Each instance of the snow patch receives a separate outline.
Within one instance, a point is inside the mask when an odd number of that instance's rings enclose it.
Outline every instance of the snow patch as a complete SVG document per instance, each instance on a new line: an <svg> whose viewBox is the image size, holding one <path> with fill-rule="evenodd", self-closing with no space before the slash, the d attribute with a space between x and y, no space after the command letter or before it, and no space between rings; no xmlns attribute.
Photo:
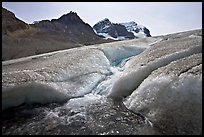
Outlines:
<svg viewBox="0 0 204 137"><path fill-rule="evenodd" d="M97 33L95 34L105 37L102 39L107 39L120 40L125 40L128 39L124 37L126 36L119 36L116 38L115 38L111 36L107 33Z"/></svg>

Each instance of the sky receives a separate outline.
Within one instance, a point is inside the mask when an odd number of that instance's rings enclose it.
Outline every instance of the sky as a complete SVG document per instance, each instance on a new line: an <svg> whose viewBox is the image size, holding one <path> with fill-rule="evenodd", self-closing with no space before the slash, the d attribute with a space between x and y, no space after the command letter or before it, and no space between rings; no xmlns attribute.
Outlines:
<svg viewBox="0 0 204 137"><path fill-rule="evenodd" d="M15 14L17 18L18 18L29 24L33 23L35 21L56 19L60 17L64 14L66 14L72 11L76 12L79 17L85 22L92 26L104 18L108 18L111 22L116 23L120 23L134 21L138 24L142 25L146 27L150 30L150 34L153 36L163 35L173 33L191 30L198 29L202 29L202 2L2 2L2 7L6 8Z"/></svg>

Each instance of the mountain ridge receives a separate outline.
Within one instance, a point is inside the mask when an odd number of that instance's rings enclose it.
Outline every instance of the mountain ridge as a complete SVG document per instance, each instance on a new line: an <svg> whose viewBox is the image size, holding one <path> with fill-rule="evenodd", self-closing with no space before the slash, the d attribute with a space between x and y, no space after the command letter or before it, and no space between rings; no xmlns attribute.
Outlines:
<svg viewBox="0 0 204 137"><path fill-rule="evenodd" d="M28 24L21 20L16 17L14 13L2 7L2 60L8 60L23 57L40 54L49 52L77 47L95 44L110 42L115 41L109 39L105 40L100 37L96 34L94 32L92 28L89 24L84 22L77 14L76 12L71 12L63 15L57 19L37 21L34 22L34 24Z"/></svg>
<svg viewBox="0 0 204 137"><path fill-rule="evenodd" d="M97 23L92 27L87 23L86 23L78 16L76 12L71 11L63 15L56 19L47 20L35 21L31 24L29 24L17 18L14 13L2 7L2 60L7 60L19 58L34 55L55 51L60 50L89 45L96 44L111 42L121 40L138 38L147 37L151 36L149 31L145 26L140 27L137 23L133 22L125 23L112 23L109 19L105 18L104 20L98 22L99 24L99 30L94 27ZM101 29L100 23L104 24Z"/></svg>

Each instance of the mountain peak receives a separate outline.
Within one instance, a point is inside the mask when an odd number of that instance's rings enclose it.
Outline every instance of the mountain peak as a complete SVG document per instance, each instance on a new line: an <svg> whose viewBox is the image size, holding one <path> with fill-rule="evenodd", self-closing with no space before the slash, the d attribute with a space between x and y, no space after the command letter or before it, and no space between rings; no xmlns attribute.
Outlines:
<svg viewBox="0 0 204 137"><path fill-rule="evenodd" d="M69 14L78 14L76 12L72 11L70 11Z"/></svg>
<svg viewBox="0 0 204 137"><path fill-rule="evenodd" d="M76 23L79 24L77 23L82 23L83 22L81 18L78 16L76 12L71 11L68 13L63 15L58 19L56 20L64 24Z"/></svg>
<svg viewBox="0 0 204 137"><path fill-rule="evenodd" d="M93 28L98 35L101 36L105 37L105 38L120 39L120 40L127 39L140 38L145 37L149 37L151 36L149 30L145 27L141 25L140 25L133 21L122 23L112 23L109 19L105 18L94 25Z"/></svg>
<svg viewBox="0 0 204 137"><path fill-rule="evenodd" d="M107 18L105 18L101 21L108 22L109 22L111 21Z"/></svg>
<svg viewBox="0 0 204 137"><path fill-rule="evenodd" d="M61 16L68 17L66 16L70 17L68 16L74 16L80 18L77 14L76 12L72 11L71 11L68 13Z"/></svg>
<svg viewBox="0 0 204 137"><path fill-rule="evenodd" d="M108 18L104 18L104 19L96 23L97 24L105 25L109 25L112 24L110 20Z"/></svg>

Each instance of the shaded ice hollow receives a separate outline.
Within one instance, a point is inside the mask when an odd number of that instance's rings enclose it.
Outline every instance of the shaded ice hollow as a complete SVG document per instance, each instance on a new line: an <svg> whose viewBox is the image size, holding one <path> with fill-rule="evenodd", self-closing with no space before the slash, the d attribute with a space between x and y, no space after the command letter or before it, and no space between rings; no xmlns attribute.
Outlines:
<svg viewBox="0 0 204 137"><path fill-rule="evenodd" d="M88 106L100 102L106 102L106 98L119 99L123 99L123 102L128 109L141 114L150 120L153 124L153 130L156 131L149 134L201 134L202 128L202 44L202 30L193 31L162 36L128 40L110 43L94 45L66 50L13 60L2 62L2 109L17 106L23 103L31 103L67 102L61 107L79 112L84 116L84 110ZM142 129L140 134L147 134L147 129Z"/></svg>

